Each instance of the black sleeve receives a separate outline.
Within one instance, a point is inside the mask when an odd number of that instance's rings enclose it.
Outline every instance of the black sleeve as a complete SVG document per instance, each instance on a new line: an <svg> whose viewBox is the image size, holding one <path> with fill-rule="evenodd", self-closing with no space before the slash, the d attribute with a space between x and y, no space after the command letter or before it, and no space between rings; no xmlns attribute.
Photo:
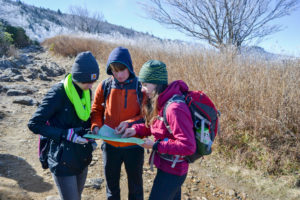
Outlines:
<svg viewBox="0 0 300 200"><path fill-rule="evenodd" d="M44 98L39 106L37 110L29 121L28 123L28 127L33 133L41 135L57 141L60 141L61 137L61 135L65 133L67 131L64 129L52 127L50 123L50 126L45 123L52 118L56 116L55 115L59 110L63 108L64 97L61 92L59 87L52 87L48 93L44 96Z"/></svg>

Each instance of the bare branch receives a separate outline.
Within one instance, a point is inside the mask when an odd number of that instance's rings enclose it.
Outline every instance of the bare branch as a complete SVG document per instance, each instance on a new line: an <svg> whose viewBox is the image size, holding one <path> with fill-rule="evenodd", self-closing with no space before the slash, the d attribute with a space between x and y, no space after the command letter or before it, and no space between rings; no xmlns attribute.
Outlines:
<svg viewBox="0 0 300 200"><path fill-rule="evenodd" d="M287 15L299 8L299 0L148 0L148 3L141 3L148 16L152 19L170 28L172 28L182 32L189 36L194 37L198 39L205 40L210 44L218 48L229 45L241 46L244 42L262 38L281 30L281 26L277 25L272 25L270 22Z"/></svg>

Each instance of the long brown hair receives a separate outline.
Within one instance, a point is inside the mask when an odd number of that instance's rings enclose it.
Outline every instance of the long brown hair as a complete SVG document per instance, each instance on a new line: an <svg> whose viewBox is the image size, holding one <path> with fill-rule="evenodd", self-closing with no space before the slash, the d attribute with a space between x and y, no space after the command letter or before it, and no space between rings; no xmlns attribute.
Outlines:
<svg viewBox="0 0 300 200"><path fill-rule="evenodd" d="M158 106L157 108L158 102L158 98L161 93L166 89L168 85L166 84L157 84L153 92L153 96L152 98L148 98L146 102L143 104L142 109L142 113L144 117L146 127L149 127L157 117L158 115Z"/></svg>

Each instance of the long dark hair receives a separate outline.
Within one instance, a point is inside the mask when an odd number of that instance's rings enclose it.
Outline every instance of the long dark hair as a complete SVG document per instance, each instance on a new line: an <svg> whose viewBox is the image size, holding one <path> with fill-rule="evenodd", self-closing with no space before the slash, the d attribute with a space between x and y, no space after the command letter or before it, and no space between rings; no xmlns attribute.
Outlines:
<svg viewBox="0 0 300 200"><path fill-rule="evenodd" d="M142 113L144 117L146 127L149 127L157 117L158 115L158 106L157 108L158 102L158 98L161 93L166 89L168 85L166 84L157 84L153 92L153 96L152 98L148 98L146 102L143 104L142 109Z"/></svg>

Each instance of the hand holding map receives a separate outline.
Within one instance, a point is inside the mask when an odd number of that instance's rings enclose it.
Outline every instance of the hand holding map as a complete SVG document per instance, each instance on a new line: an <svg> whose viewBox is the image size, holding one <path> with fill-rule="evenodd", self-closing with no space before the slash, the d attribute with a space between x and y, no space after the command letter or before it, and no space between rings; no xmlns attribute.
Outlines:
<svg viewBox="0 0 300 200"><path fill-rule="evenodd" d="M145 142L141 139L133 137L125 138L121 138L121 135L115 134L115 130L110 127L106 125L103 125L98 132L98 134L97 135L91 134L85 134L84 137L89 138L96 139L100 139L112 141L120 142L131 143L142 144Z"/></svg>

